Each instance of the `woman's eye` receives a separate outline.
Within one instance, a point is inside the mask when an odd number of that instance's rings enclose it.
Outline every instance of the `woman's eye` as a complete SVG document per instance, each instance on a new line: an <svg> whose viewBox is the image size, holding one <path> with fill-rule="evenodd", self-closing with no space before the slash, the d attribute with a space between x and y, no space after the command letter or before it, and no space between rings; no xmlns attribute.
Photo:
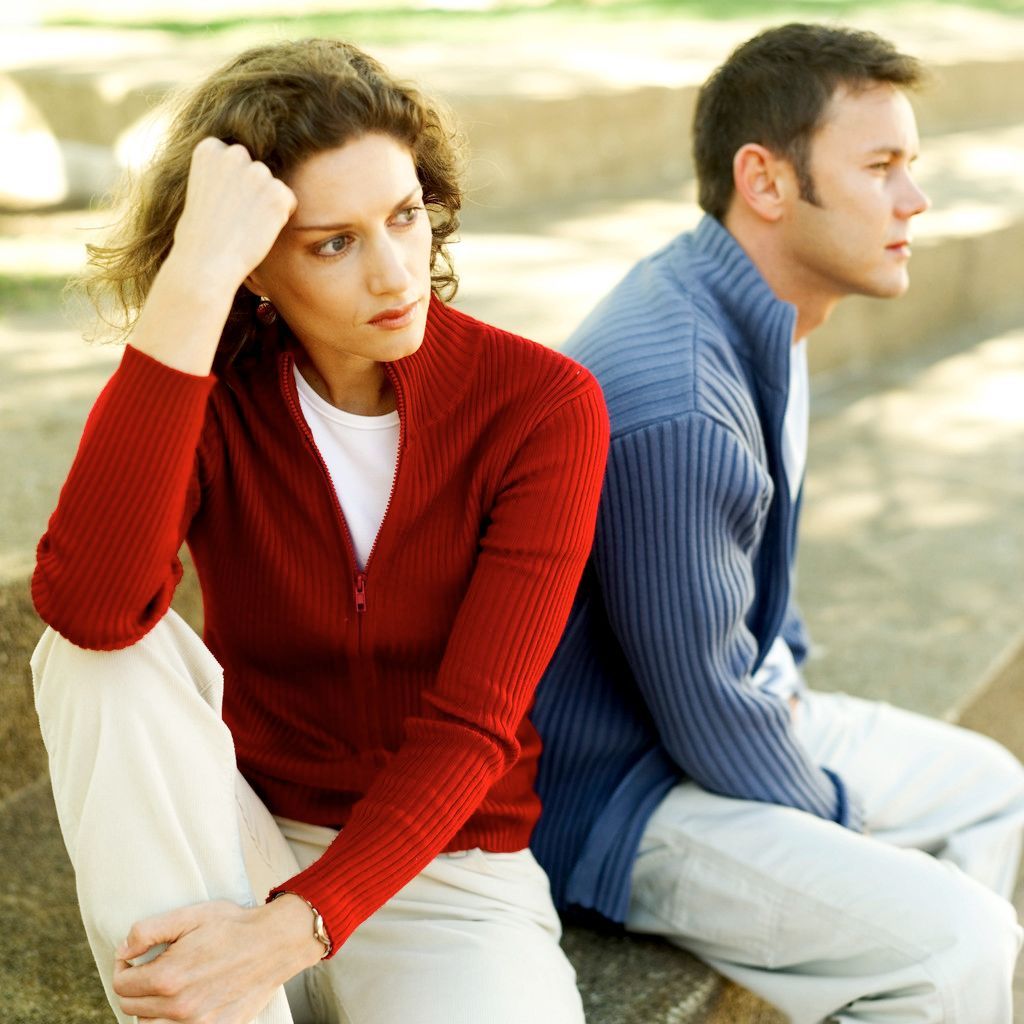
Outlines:
<svg viewBox="0 0 1024 1024"><path fill-rule="evenodd" d="M417 219L422 208L418 206L413 206L400 211L396 218L397 222L404 225L414 223Z"/></svg>
<svg viewBox="0 0 1024 1024"><path fill-rule="evenodd" d="M319 246L316 250L316 255L327 256L332 256L340 254L348 247L350 240L347 236L337 236L326 241Z"/></svg>

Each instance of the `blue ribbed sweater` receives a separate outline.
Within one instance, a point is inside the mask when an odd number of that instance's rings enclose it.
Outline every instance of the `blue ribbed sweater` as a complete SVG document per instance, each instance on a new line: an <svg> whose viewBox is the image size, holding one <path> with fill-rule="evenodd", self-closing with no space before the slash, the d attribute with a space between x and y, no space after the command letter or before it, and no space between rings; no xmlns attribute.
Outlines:
<svg viewBox="0 0 1024 1024"><path fill-rule="evenodd" d="M531 718L545 742L537 782L544 809L531 845L551 878L556 903L590 908L620 923L627 915L633 858L647 819L669 789L687 777L714 793L790 806L859 830L863 824L859 804L834 774L810 762L792 733L788 708L752 686L752 676L780 632L801 661L807 645L791 596L799 502L792 502L781 455L795 309L775 296L755 266L720 222L706 216L697 228L639 263L581 324L564 349L598 377L610 411L612 440L594 548L560 646L543 679Z"/></svg>

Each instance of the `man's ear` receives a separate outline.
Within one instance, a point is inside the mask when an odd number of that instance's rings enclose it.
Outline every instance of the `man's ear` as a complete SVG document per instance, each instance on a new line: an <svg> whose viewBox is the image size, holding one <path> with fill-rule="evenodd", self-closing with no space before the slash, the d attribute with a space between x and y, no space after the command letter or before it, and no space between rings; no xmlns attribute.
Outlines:
<svg viewBox="0 0 1024 1024"><path fill-rule="evenodd" d="M775 222L782 217L795 181L789 161L777 156L764 146L756 143L747 143L737 150L733 162L734 185L736 196L756 215L766 221Z"/></svg>

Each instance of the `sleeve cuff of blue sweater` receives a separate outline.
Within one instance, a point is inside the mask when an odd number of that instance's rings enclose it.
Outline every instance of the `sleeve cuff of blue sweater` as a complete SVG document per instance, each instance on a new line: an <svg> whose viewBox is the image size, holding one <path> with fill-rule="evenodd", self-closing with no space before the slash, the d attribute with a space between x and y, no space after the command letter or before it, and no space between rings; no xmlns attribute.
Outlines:
<svg viewBox="0 0 1024 1024"><path fill-rule="evenodd" d="M837 796L837 810L835 820L841 825L861 834L865 828L863 803L858 794L848 789L840 777L829 769L822 769L832 782L835 788Z"/></svg>

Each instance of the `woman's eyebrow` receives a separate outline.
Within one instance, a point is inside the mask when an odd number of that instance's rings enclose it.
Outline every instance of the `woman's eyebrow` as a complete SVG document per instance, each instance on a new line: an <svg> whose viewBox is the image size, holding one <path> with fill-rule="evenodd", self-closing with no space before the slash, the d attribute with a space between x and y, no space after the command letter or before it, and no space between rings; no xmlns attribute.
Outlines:
<svg viewBox="0 0 1024 1024"><path fill-rule="evenodd" d="M336 224L312 225L291 225L291 230L296 231L339 231L349 229L356 226L352 223L334 223ZM391 212L395 213L407 206L420 195L421 188L418 184L415 188L393 206Z"/></svg>

